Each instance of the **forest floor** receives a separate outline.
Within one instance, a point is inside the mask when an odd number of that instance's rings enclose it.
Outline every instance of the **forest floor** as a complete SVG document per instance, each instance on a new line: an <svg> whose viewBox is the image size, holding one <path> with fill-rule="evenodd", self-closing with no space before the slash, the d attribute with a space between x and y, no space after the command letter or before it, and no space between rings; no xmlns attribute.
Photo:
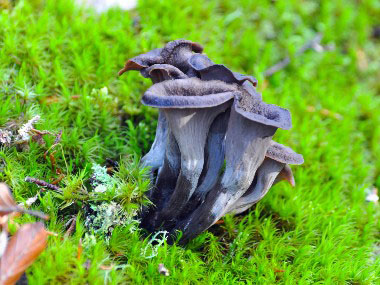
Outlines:
<svg viewBox="0 0 380 285"><path fill-rule="evenodd" d="M227 284L380 284L380 240L379 204L365 200L372 190L380 187L380 6L378 1L250 1L246 0L178 1L141 0L135 10L123 11L116 9L100 14L81 8L66 0L0 1L0 129L11 129L22 125L35 117L34 129L52 132L16 145L12 143L0 145L0 181L7 182L19 204L36 195L38 200L29 207L45 212L51 217L45 226L58 235L50 237L47 248L26 273L30 284L113 284L129 282L137 284L209 284L217 282ZM144 238L136 226L133 214L144 202L143 194L149 187L146 171L138 168L139 158L148 151L154 137L157 111L141 105L140 98L151 82L132 72L118 78L117 73L127 59L179 38L184 38L201 43L210 58L239 72L256 76L259 82L258 88L266 102L279 105L291 110L293 125L292 131L278 131L275 140L291 147L304 156L305 164L293 168L297 187L281 183L275 186L263 200L243 215L227 217L184 247L151 241L151 237ZM44 190L24 180L28 176L51 182L58 178L63 178L57 185L62 191ZM322 46L329 45L327 50L311 49L297 55L297 50L318 33L323 35ZM264 77L264 71L289 55L291 63L271 76ZM118 171L112 176L106 175L104 165L112 166L113 161L119 161ZM92 192L91 177L107 188L107 192ZM170 276L160 275L157 268L161 262L170 271ZM72 235L64 235L72 219L77 221ZM16 220L19 224L34 221L34 217L25 216ZM61 141L49 150L61 130ZM84 249L78 256L78 248Z"/></svg>

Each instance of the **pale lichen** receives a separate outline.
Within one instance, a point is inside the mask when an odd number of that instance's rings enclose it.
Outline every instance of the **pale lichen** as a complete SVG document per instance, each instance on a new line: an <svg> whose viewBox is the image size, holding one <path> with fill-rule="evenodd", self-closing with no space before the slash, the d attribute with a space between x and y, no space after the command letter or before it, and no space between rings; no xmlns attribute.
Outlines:
<svg viewBox="0 0 380 285"><path fill-rule="evenodd" d="M93 164L92 168L93 172L91 179L91 184L94 188L94 191L100 193L106 192L108 190L112 188L117 184L117 180L113 177L108 174L107 172L107 168L102 166L98 164Z"/></svg>
<svg viewBox="0 0 380 285"><path fill-rule="evenodd" d="M142 256L147 259L150 259L158 255L158 251L161 246L167 241L168 236L168 232L166 231L157 231L150 239L145 247L141 249L141 256Z"/></svg>

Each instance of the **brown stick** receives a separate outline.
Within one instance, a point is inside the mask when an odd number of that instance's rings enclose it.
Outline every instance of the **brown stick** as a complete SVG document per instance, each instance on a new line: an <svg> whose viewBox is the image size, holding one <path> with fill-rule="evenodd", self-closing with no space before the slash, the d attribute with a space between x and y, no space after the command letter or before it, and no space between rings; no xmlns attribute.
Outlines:
<svg viewBox="0 0 380 285"><path fill-rule="evenodd" d="M61 191L60 188L55 185L49 183L45 181L41 180L31 177L27 176L25 179L26 183L27 182L33 183L39 186L45 187L52 190L57 191Z"/></svg>
<svg viewBox="0 0 380 285"><path fill-rule="evenodd" d="M35 216L42 219L47 220L49 219L49 216L41 212L37 211L29 210L19 207L15 206L11 207L6 207L0 206L0 212L7 212L11 213L14 212L23 213Z"/></svg>
<svg viewBox="0 0 380 285"><path fill-rule="evenodd" d="M73 232L75 228L76 224L76 221L77 217L75 216L69 220L70 224L70 225L66 232L64 236L66 238L70 236Z"/></svg>
<svg viewBox="0 0 380 285"><path fill-rule="evenodd" d="M288 56L271 67L264 72L264 76L266 77L270 77L271 76L278 71L284 68L289 64L291 60L289 56ZM319 45L322 39L322 34L318 33L315 37L302 46L296 53L297 54L294 55L299 56L302 54L307 50L312 48L317 45Z"/></svg>

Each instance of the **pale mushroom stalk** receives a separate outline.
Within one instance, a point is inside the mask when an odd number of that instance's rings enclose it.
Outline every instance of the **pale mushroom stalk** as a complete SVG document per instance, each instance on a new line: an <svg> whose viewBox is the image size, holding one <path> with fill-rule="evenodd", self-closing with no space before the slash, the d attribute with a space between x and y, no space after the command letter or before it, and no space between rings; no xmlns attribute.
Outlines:
<svg viewBox="0 0 380 285"><path fill-rule="evenodd" d="M158 168L162 166L164 159L165 155L166 143L168 131L168 127L165 115L161 112L159 112L155 138L150 150L141 160L142 167L150 167L151 175L151 182L154 179L153 174Z"/></svg>
<svg viewBox="0 0 380 285"><path fill-rule="evenodd" d="M165 219L172 220L178 215L197 187L199 178L203 169L204 159L204 149L209 129L216 116L224 111L231 106L231 101L238 92L236 86L217 81L203 82L196 78L190 78L188 79L180 79L172 81L166 81L153 85L144 95L142 101L145 105L156 107L162 109L165 114L170 129L177 141L181 154L181 170L172 196L166 205L165 205L158 221Z"/></svg>
<svg viewBox="0 0 380 285"><path fill-rule="evenodd" d="M223 216L227 213L231 213L236 214L243 212L263 198L267 193L272 186L276 178L283 168L284 168L285 164L276 161L268 158L266 158L262 164L258 169L256 174L258 179L250 187L245 194L241 197L233 204L224 211Z"/></svg>
<svg viewBox="0 0 380 285"><path fill-rule="evenodd" d="M262 163L264 159L272 138L278 127L289 129L291 126L289 112L276 106L265 104L256 99L253 101L247 101L248 106L243 110L235 103L232 108L226 136L226 169L221 179L213 189L208 194L204 203L197 208L187 221L180 222L179 229L183 230L183 242L188 241L211 226L223 215L224 211L237 201L246 191L252 183L257 169Z"/></svg>
<svg viewBox="0 0 380 285"><path fill-rule="evenodd" d="M286 179L294 188L294 178L292 174L289 178L289 174L282 175L283 172L291 171L289 165L283 165L281 171L279 172L275 169L281 168L281 163L275 161L270 159L266 158L262 166L261 165L257 172L257 177L258 183L252 184L245 194L238 200L230 208L226 210L226 214L239 214L247 210L262 199L265 196L272 186L281 181ZM269 165L272 164L272 166Z"/></svg>
<svg viewBox="0 0 380 285"><path fill-rule="evenodd" d="M159 113L155 138L150 150L142 159L141 162L142 167L151 167L151 182L154 179L153 174L156 170L162 166L164 160L166 143L167 140L168 128L166 117L163 112L159 109ZM184 73L177 68L171 65L165 64L156 64L146 68L144 68L140 71L143 76L147 78L151 78L152 82L155 83L161 82L167 80L182 79L187 77Z"/></svg>
<svg viewBox="0 0 380 285"><path fill-rule="evenodd" d="M225 150L225 138L230 112L230 108L223 113L219 114L211 125L208 136L205 149L205 162L204 167L198 183L199 185L194 192L192 197L186 205L180 216L185 217L191 213L204 199L209 190L213 188L217 182L220 172L224 162Z"/></svg>
<svg viewBox="0 0 380 285"><path fill-rule="evenodd" d="M256 173L256 178L249 188L246 193L233 204L225 210L225 213L233 213L237 214L244 211L263 198L274 184L282 180L286 180L294 187L295 184L293 174L288 164L302 164L304 160L301 154L296 153L291 149L273 141L272 141L267 151L265 160Z"/></svg>
<svg viewBox="0 0 380 285"><path fill-rule="evenodd" d="M231 105L229 101L224 104L210 108L198 109L167 109L164 111L171 129L178 143L181 154L181 169L174 192L162 213L162 219L173 219L177 216L188 201L195 190L204 165L204 149L208 133L210 126L218 114L223 112Z"/></svg>

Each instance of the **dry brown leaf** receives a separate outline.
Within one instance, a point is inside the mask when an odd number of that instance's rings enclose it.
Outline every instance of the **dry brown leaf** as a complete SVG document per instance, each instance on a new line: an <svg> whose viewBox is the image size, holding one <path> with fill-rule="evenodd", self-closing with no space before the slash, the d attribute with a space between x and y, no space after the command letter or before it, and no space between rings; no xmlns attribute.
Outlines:
<svg viewBox="0 0 380 285"><path fill-rule="evenodd" d="M68 238L73 233L76 226L76 221L77 217L75 216L69 220L70 224L70 225L67 230L64 236L64 238Z"/></svg>
<svg viewBox="0 0 380 285"><path fill-rule="evenodd" d="M16 205L16 204L10 191L6 184L2 183L0 183L0 207L9 208L15 207ZM0 211L0 217L12 213L9 211Z"/></svg>
<svg viewBox="0 0 380 285"><path fill-rule="evenodd" d="M31 224L24 224L10 240L0 262L0 285L6 285L15 284L24 272L35 260L45 248L47 244L47 238L48 234L42 222L38 222Z"/></svg>
<svg viewBox="0 0 380 285"><path fill-rule="evenodd" d="M0 234L0 258L1 258L5 251L8 243L8 232L5 230L3 230Z"/></svg>

